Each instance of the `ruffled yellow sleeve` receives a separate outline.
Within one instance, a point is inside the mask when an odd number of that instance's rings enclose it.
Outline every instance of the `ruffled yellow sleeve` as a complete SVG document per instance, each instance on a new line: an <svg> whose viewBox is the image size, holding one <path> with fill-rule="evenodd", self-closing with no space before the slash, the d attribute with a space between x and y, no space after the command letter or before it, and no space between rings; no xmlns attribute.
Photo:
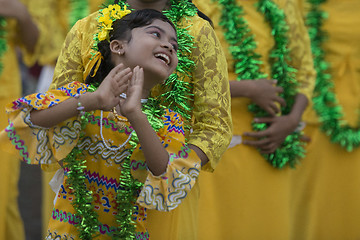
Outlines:
<svg viewBox="0 0 360 240"><path fill-rule="evenodd" d="M7 106L7 111L9 115L9 124L5 131L9 139L12 143L23 161L29 164L54 164L66 157L75 146L79 138L81 127L80 121L75 117L69 119L51 128L45 128L32 124L30 117L30 113L32 109L40 110L49 108L62 102L73 96L77 93L85 93L87 89L84 84L74 83L63 87L62 89L49 91L45 93L37 93L16 100Z"/></svg>
<svg viewBox="0 0 360 240"><path fill-rule="evenodd" d="M180 115L167 109L163 119L164 121L164 127L157 132L160 140L169 154L169 160L166 172L159 176L154 176L149 170L144 184L137 201L140 205L148 209L155 209L161 211L169 211L174 209L182 202L192 189L198 177L201 167L201 162L196 153L191 150L185 143L184 131L183 126L183 121ZM143 159L142 152L138 151L132 155L132 159ZM141 163L136 164L132 164L133 170L137 170Z"/></svg>
<svg viewBox="0 0 360 240"><path fill-rule="evenodd" d="M190 30L191 35L194 36L195 48L192 53L193 59L195 63L195 69L193 73L194 95L194 106L193 111L194 123L191 130L193 130L189 136L188 143L197 146L206 154L210 161L204 166L202 170L213 171L218 163L222 155L226 150L230 142L232 135L232 124L230 107L231 102L227 66L225 55L218 39L213 29L208 22L198 17L194 17L192 23Z"/></svg>
<svg viewBox="0 0 360 240"><path fill-rule="evenodd" d="M292 1L287 1L283 8L286 16L286 19L290 28L289 31L289 45L291 60L291 64L296 70L297 68L296 78L299 85L299 92L303 94L311 101L313 91L315 84L316 73L313 64L313 60L311 50L311 45L309 36L302 17L302 13L299 8L297 0L290 0Z"/></svg>

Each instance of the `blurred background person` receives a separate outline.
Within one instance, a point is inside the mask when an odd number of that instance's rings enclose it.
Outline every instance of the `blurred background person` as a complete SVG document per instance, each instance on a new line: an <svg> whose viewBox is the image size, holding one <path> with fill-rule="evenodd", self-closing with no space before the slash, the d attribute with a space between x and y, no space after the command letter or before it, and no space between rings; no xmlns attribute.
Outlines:
<svg viewBox="0 0 360 240"><path fill-rule="evenodd" d="M292 239L301 240L360 239L360 230L359 226L360 218L360 147L360 130L359 126L360 106L360 1L356 0L337 1L333 0L302 0L300 1L312 42L312 46L315 68L317 72L316 86L313 94L312 111L307 112L304 119L307 124L304 132L312 139L308 145L306 156L292 176L291 187L293 217L292 222Z"/></svg>
<svg viewBox="0 0 360 240"><path fill-rule="evenodd" d="M301 135L296 131L302 118L303 113L312 94L315 78L309 38L300 12L296 0L276 0L272 1L244 0L223 0L217 1L197 0L193 2L214 22L216 32L226 53L232 99L232 115L234 127L232 142L222 158L216 170L211 174L203 173L199 179L201 190L200 204L199 239L239 239L254 240L267 239L288 240L291 234L290 221L291 213L290 208L290 181L304 153L303 144L300 140ZM261 122L260 131L254 132L252 124ZM249 104L253 110L256 103L255 113L249 111ZM263 117L259 117L261 110Z"/></svg>
<svg viewBox="0 0 360 240"><path fill-rule="evenodd" d="M21 96L21 80L19 64L18 65L16 47L20 47L23 52L25 62L30 65L34 63L34 57L39 37L39 29L32 17L29 9L30 1L6 0L0 0L0 18L2 22L0 29L1 46L0 47L0 62L1 66L0 71L0 108L2 112L0 115L0 128L3 129L8 125L7 118L7 114L5 114L5 105L17 98ZM11 154L4 151L0 152L2 163L2 173L0 177L1 186L0 215L0 239L9 240L7 239L24 240L25 236L23 222L21 218L18 206L18 185L20 166L20 161Z"/></svg>

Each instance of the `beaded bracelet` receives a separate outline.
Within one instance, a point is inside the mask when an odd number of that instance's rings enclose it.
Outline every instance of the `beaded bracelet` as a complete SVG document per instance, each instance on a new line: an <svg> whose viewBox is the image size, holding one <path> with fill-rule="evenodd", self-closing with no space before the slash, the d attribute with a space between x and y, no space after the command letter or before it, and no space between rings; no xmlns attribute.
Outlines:
<svg viewBox="0 0 360 240"><path fill-rule="evenodd" d="M85 109L83 105L82 107L82 105L79 98L80 98L80 94L75 94L74 98L75 97L77 100L78 98L77 109L79 111L79 115L82 116L86 115L85 114L85 110L84 112Z"/></svg>

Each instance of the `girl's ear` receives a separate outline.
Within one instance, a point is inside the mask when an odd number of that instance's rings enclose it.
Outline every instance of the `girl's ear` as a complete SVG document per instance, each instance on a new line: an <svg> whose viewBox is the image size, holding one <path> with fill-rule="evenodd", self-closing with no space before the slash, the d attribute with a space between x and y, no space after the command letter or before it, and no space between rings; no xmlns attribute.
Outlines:
<svg viewBox="0 0 360 240"><path fill-rule="evenodd" d="M114 40L110 42L110 49L112 53L119 55L123 55L125 51L125 44L127 44L123 41L118 40Z"/></svg>

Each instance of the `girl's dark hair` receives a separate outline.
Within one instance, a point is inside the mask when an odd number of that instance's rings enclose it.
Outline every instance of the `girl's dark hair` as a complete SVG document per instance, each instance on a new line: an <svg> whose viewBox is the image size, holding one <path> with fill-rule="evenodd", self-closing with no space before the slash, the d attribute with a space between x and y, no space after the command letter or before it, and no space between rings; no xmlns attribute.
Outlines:
<svg viewBox="0 0 360 240"><path fill-rule="evenodd" d="M97 44L98 48L104 59L101 63L97 72L95 76L92 77L96 64L94 66L90 73L87 77L85 82L88 84L92 83L96 84L100 84L103 80L108 74L114 66L112 62L111 57L110 42L113 40L122 40L131 41L132 36L131 31L135 28L147 26L151 24L155 20L161 20L170 24L176 32L176 29L172 22L164 15L160 12L156 10L150 9L144 9L140 10L134 11L124 17L113 22L112 26L113 30L109 33L110 41L104 40Z"/></svg>
<svg viewBox="0 0 360 240"><path fill-rule="evenodd" d="M197 8L197 12L198 16L209 22L212 27L214 27L212 20L206 15L202 12L196 7ZM114 4L118 4L119 0L115 0L114 3ZM188 0L188 1L192 3L192 0Z"/></svg>

